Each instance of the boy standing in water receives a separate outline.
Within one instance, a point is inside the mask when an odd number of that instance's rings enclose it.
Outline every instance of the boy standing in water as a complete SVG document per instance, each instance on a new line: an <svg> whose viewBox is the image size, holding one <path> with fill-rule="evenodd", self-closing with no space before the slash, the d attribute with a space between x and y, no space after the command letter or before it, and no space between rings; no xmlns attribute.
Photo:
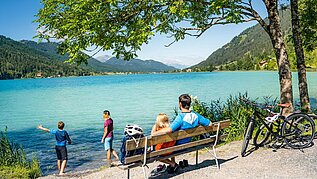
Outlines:
<svg viewBox="0 0 317 179"><path fill-rule="evenodd" d="M61 121L59 121L58 124L58 130L45 128L41 125L38 125L38 129L42 130L46 132L50 132L50 133L55 135L56 141L56 146L55 146L57 157L57 165L59 173L59 175L63 175L65 170L68 158L67 154L66 141L68 141L68 144L71 144L71 140L67 132L68 131L63 130L65 124Z"/></svg>
<svg viewBox="0 0 317 179"><path fill-rule="evenodd" d="M107 160L110 161L111 161L111 152L114 155L117 160L119 160L119 158L115 150L114 151L112 147L113 141L113 136L114 138L113 131L113 121L110 116L110 112L107 110L106 109L103 113L104 125L104 132L103 136L101 140L101 143L105 143L104 144L105 151L107 151Z"/></svg>

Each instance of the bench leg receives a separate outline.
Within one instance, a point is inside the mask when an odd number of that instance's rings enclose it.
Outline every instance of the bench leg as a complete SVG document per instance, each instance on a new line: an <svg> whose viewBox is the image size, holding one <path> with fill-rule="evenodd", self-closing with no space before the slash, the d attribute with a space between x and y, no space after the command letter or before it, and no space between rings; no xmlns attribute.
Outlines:
<svg viewBox="0 0 317 179"><path fill-rule="evenodd" d="M211 150L209 148L205 147L206 150L212 155L213 155L213 156L215 160L216 166L219 170L220 169L220 165L219 165L216 153L215 146L212 146L213 152L211 152Z"/></svg>
<svg viewBox="0 0 317 179"><path fill-rule="evenodd" d="M147 179L148 177L147 178L146 168L145 167L147 166L142 166L144 175L144 178Z"/></svg>
<svg viewBox="0 0 317 179"><path fill-rule="evenodd" d="M215 146L213 146L213 149L215 161L218 169L220 169L218 162L217 156L216 153Z"/></svg>
<svg viewBox="0 0 317 179"><path fill-rule="evenodd" d="M197 149L196 152L196 165L198 165L198 154L199 154Z"/></svg>
<svg viewBox="0 0 317 179"><path fill-rule="evenodd" d="M130 179L130 169L128 169L127 172L127 178Z"/></svg>

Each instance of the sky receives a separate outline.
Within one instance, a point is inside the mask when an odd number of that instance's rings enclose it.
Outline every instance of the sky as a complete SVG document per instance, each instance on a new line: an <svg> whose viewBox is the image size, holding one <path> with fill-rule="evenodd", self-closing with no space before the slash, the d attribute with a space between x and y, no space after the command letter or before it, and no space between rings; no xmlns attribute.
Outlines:
<svg viewBox="0 0 317 179"><path fill-rule="evenodd" d="M204 60L213 52L227 43L233 38L238 35L244 30L249 27L256 24L256 22L249 22L249 23L215 26L206 31L200 38L191 37L187 37L183 40L175 43L169 47L164 47L173 41L165 35L157 35L152 38L148 44L143 45L141 50L137 54L139 59L146 60L150 59L162 62L166 64L181 64L187 66L194 65ZM3 35L17 41L22 40L32 40L37 41L37 39L32 38L36 35L37 23L33 22L36 18L37 11L42 7L40 0L0 0L0 35ZM254 0L254 7L259 12L262 17L266 17L266 12L262 2L258 0ZM93 57L98 57L104 55L112 56L111 51L100 52Z"/></svg>

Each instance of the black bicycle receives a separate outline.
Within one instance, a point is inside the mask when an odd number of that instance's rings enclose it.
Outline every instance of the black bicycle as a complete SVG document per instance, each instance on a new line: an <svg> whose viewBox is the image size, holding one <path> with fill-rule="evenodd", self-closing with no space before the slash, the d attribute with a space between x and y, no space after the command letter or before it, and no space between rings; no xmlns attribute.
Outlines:
<svg viewBox="0 0 317 179"><path fill-rule="evenodd" d="M245 99L240 99L246 104L252 106L253 110L253 114L249 121L244 137L241 153L243 157L247 154L246 153L249 142L252 137L256 121L256 117L262 124L256 132L253 141L255 147L260 147L268 143L270 138L274 142L272 146L278 141L282 141L286 143L290 147L294 149L302 149L311 145L315 135L315 124L313 120L307 115L303 113L294 113L288 116L287 117L283 116L283 109L289 107L291 104L278 104L277 106L281 108L280 113L275 113L271 110L273 110L274 106L268 106L257 104L249 100ZM267 111L266 113L262 111Z"/></svg>

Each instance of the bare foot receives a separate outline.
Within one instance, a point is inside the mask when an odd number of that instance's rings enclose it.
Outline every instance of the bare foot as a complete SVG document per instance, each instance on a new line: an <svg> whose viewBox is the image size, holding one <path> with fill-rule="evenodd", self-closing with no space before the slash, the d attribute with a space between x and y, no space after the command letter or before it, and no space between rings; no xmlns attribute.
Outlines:
<svg viewBox="0 0 317 179"><path fill-rule="evenodd" d="M114 161L111 163L111 167L118 166L122 163L118 160L116 160L117 161Z"/></svg>

